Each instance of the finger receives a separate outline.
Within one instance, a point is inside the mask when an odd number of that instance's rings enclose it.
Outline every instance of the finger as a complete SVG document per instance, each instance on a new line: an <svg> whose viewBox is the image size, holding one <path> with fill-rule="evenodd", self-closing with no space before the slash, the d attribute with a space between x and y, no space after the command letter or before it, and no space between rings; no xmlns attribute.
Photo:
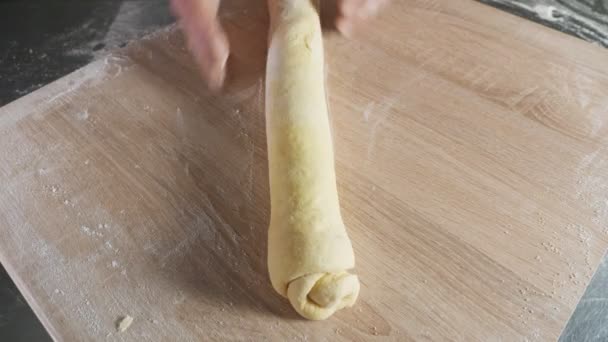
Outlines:
<svg viewBox="0 0 608 342"><path fill-rule="evenodd" d="M390 1L386 0L342 0L339 2L340 10L339 15L336 20L336 26L338 30L346 36L350 37L354 34L355 30L361 27L361 25L377 14L383 6L384 6Z"/></svg>
<svg viewBox="0 0 608 342"><path fill-rule="evenodd" d="M338 10L339 16L344 17L351 17L356 15L360 8L364 6L364 5L367 0L339 0L338 3Z"/></svg>
<svg viewBox="0 0 608 342"><path fill-rule="evenodd" d="M353 37L354 31L354 27L352 18L342 17L344 16L339 16L336 20L336 26L337 30L345 36L349 38Z"/></svg>
<svg viewBox="0 0 608 342"><path fill-rule="evenodd" d="M356 36L358 32L365 31L368 26L370 25L370 21L355 17L353 18L342 18L337 20L336 25L339 32L348 38L352 38Z"/></svg>
<svg viewBox="0 0 608 342"><path fill-rule="evenodd" d="M226 35L218 23L215 19L212 23L202 25L198 22L191 23L186 29L188 37L188 45L191 50L204 78L208 81L209 87L215 90L221 88L225 75L225 68L229 53L229 45Z"/></svg>
<svg viewBox="0 0 608 342"><path fill-rule="evenodd" d="M336 18L336 26L337 30L347 37L352 37L354 30L354 26L353 17L355 17L359 9L363 5L366 0L338 0L338 14Z"/></svg>
<svg viewBox="0 0 608 342"><path fill-rule="evenodd" d="M385 1L381 0L367 0L363 6L359 11L358 15L360 18L367 19L371 18L377 15L380 9Z"/></svg>
<svg viewBox="0 0 608 342"><path fill-rule="evenodd" d="M229 46L227 38L216 17L218 0L172 0L171 4L174 11L180 19L180 25L187 38L188 46L192 53L200 69L202 75L208 83L209 87L215 90L219 89L223 83L225 75L225 67L229 53Z"/></svg>
<svg viewBox="0 0 608 342"><path fill-rule="evenodd" d="M171 7L174 12L180 17L189 17L193 16L208 17L215 17L217 14L219 6L219 0L171 0Z"/></svg>
<svg viewBox="0 0 608 342"><path fill-rule="evenodd" d="M341 14L345 17L355 17L359 18L364 19L370 18L376 15L390 0L341 0L342 4Z"/></svg>

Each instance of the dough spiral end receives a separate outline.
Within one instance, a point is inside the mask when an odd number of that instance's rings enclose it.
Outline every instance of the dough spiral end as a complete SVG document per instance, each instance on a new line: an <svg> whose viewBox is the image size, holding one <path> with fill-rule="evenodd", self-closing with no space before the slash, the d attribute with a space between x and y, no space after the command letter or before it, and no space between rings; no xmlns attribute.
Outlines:
<svg viewBox="0 0 608 342"><path fill-rule="evenodd" d="M350 307L355 303L359 293L360 287L358 276L345 272L337 273L317 273L300 277L290 282L287 291L287 296L291 304L298 313L304 317L311 320L323 320L329 317L342 308Z"/></svg>

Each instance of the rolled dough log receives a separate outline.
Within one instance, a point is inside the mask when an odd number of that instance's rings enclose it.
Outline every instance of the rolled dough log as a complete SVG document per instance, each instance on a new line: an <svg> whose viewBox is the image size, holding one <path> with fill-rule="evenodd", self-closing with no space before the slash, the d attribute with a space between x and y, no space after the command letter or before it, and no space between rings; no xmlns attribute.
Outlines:
<svg viewBox="0 0 608 342"><path fill-rule="evenodd" d="M306 318L314 320L326 319L338 310L354 305L359 292L358 277L347 272L355 266L353 249L341 217L336 182L333 151L324 81L324 56L321 27L318 12L318 4L313 0L269 0L271 28L266 80L266 113L271 200L271 218L269 230L268 261L270 277L273 287L282 295L287 297L297 312Z"/></svg>

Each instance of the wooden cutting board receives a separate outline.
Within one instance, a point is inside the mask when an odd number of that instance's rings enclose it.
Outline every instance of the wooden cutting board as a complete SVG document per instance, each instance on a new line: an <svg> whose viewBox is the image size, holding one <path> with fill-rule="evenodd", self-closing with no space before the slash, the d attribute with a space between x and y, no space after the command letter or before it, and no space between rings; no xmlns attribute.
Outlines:
<svg viewBox="0 0 608 342"><path fill-rule="evenodd" d="M54 339L67 341L338 340L366 340L555 341L587 285L608 244L608 97L608 52L599 48L468 0L399 0L355 42L333 35L327 36L328 76L338 178L343 214L355 247L362 290L357 306L321 323L301 320L269 286L266 265L266 234L269 206L263 105L267 18L262 1L240 0L223 9L223 18L233 46L228 87L221 96L207 93L178 31L172 27L115 53L0 109L0 259ZM127 314L135 319L130 329L116 333L116 321Z"/></svg>

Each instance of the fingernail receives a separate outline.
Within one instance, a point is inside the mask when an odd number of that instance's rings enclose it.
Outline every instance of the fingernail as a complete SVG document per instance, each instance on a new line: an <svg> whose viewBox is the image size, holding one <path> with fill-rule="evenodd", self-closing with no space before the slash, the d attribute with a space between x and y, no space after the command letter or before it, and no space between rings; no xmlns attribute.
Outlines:
<svg viewBox="0 0 608 342"><path fill-rule="evenodd" d="M366 17L363 18L365 18L375 16L379 11L381 6L381 2L380 1L376 1L370 0L371 1L367 1L366 6L365 4L364 9Z"/></svg>
<svg viewBox="0 0 608 342"><path fill-rule="evenodd" d="M353 1L345 1L341 4L340 11L341 15L346 17L350 17L356 14L358 7Z"/></svg>
<svg viewBox="0 0 608 342"><path fill-rule="evenodd" d="M339 32L340 32L345 36L348 38L352 38L353 26L351 23L351 21L343 17L342 17L338 19L337 18L336 26Z"/></svg>
<svg viewBox="0 0 608 342"><path fill-rule="evenodd" d="M215 74L208 79L208 83L209 89L213 92L219 92L222 88L224 83L225 77L225 71L223 68L222 70L218 70Z"/></svg>
<svg viewBox="0 0 608 342"><path fill-rule="evenodd" d="M210 89L215 92L219 91L223 87L226 76L226 72L227 62L228 58L223 56L217 59L214 64L212 64L208 70L207 80L209 84Z"/></svg>

